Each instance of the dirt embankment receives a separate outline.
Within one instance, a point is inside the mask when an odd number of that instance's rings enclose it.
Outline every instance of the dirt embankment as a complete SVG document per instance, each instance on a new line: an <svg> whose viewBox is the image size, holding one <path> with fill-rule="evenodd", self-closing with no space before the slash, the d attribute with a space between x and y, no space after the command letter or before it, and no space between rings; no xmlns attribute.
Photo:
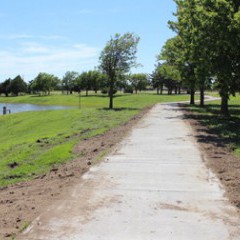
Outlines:
<svg viewBox="0 0 240 240"><path fill-rule="evenodd" d="M1 189L0 190L0 239L11 239L13 238L27 227L31 221L32 221L49 205L61 198L61 195L67 192L75 184L81 182L81 177L89 168L93 164L94 164L107 153L113 150L114 148L132 128L151 108L146 108L146 109L126 123L109 131L102 135L81 141L74 149L74 152L81 156L60 166L54 167L49 173L37 177L29 182L21 183Z"/></svg>
<svg viewBox="0 0 240 240"><path fill-rule="evenodd" d="M181 105L185 115L185 120L192 126L194 136L198 143L201 151L203 155L203 158L207 166L217 175L220 180L226 191L227 196L232 204L236 206L240 215L240 158L234 155L232 151L224 140L218 136L213 133L208 127L204 126L201 122L201 118L194 114L185 106Z"/></svg>

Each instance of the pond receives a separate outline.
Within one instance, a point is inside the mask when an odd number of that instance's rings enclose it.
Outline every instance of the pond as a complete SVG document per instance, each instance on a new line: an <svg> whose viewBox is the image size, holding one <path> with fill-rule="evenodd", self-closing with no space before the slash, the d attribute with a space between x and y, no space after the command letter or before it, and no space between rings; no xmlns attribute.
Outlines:
<svg viewBox="0 0 240 240"><path fill-rule="evenodd" d="M4 114L3 113L3 107L6 106L7 108L7 113L8 115L10 110L11 114L22 112L31 111L39 111L50 110L54 110L67 109L72 107L60 106L49 106L43 105L25 104L20 104L4 103L0 103L0 115Z"/></svg>

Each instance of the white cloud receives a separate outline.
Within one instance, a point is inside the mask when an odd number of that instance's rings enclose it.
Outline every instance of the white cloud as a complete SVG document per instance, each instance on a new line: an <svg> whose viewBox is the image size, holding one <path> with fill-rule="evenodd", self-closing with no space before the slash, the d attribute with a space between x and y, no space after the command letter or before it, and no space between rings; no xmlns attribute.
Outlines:
<svg viewBox="0 0 240 240"><path fill-rule="evenodd" d="M25 76L25 80L30 80L34 78L39 72L48 72L56 75L60 77L68 70L73 70L78 71L89 70L98 64L99 49L94 47L89 46L84 44L78 44L71 46L63 47L47 46L34 42L28 42L26 43L22 43L20 48L8 51L0 50L0 56L1 76L5 78L0 79L2 81L9 77L13 77L19 74Z"/></svg>
<svg viewBox="0 0 240 240"><path fill-rule="evenodd" d="M25 34L11 34L9 35L0 35L0 39L10 40L21 39L26 39L33 38L33 36Z"/></svg>
<svg viewBox="0 0 240 240"><path fill-rule="evenodd" d="M40 36L35 37L40 39L47 40L55 40L64 39L67 38L59 35L44 35L46 36L42 35Z"/></svg>
<svg viewBox="0 0 240 240"><path fill-rule="evenodd" d="M42 45L35 42L26 42L28 43L23 43L22 46L23 46L22 51L28 53L47 53L51 50L47 47Z"/></svg>
<svg viewBox="0 0 240 240"><path fill-rule="evenodd" d="M25 34L10 34L8 35L0 35L0 39L9 40L27 39L44 40L54 40L65 39L65 37L57 35L44 35L36 36Z"/></svg>

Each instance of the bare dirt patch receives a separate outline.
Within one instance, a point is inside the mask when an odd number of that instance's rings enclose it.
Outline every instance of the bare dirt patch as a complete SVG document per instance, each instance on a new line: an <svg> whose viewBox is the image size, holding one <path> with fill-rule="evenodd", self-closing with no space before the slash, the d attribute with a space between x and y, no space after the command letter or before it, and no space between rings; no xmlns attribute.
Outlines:
<svg viewBox="0 0 240 240"><path fill-rule="evenodd" d="M79 183L83 174L87 171L91 165L95 164L106 154L113 150L116 145L125 137L132 128L151 108L147 108L128 122L122 125L112 129L101 135L88 139L82 140L74 149L75 154L79 155L79 157L62 165L54 166L50 172L41 176L36 176L33 180L0 189L0 239L11 239L18 235L22 231L48 206L59 199L74 186L74 184ZM9 167L15 167L14 163Z"/></svg>
<svg viewBox="0 0 240 240"><path fill-rule="evenodd" d="M201 151L203 155L203 158L207 166L217 175L225 189L227 196L232 204L237 207L238 212L240 215L240 158L233 154L233 152L224 140L217 135L216 135L207 127L203 125L197 115L194 115L188 108L184 107L183 108L185 119L191 126L193 130L193 134L199 145Z"/></svg>

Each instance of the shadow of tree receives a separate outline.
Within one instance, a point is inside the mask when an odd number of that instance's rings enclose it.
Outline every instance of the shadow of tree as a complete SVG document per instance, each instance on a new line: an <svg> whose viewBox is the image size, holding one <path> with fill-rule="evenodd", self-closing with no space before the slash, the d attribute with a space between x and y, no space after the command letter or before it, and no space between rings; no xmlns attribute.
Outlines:
<svg viewBox="0 0 240 240"><path fill-rule="evenodd" d="M219 147L222 147L227 145L233 150L240 146L240 105L230 105L229 107L231 116L227 117L220 115L220 105L208 105L203 108L196 106L191 108L181 105L181 109L185 111L184 119L191 119L196 120L203 126L206 128L198 128L197 141L207 143L212 143Z"/></svg>
<svg viewBox="0 0 240 240"><path fill-rule="evenodd" d="M99 95L95 94L97 95L89 95L87 96L83 94L81 94L81 97L84 98L93 98L91 97L100 98L109 98L109 96L105 94ZM119 94L120 95L114 95L113 98L118 98L126 96L127 95L123 95ZM79 97L79 95L76 95L76 97Z"/></svg>
<svg viewBox="0 0 240 240"><path fill-rule="evenodd" d="M115 112L123 111L127 111L125 110L130 111L136 111L140 109L136 108L130 108L122 107L120 108L115 108L111 109L107 108L99 108L99 110L110 111L117 111Z"/></svg>

